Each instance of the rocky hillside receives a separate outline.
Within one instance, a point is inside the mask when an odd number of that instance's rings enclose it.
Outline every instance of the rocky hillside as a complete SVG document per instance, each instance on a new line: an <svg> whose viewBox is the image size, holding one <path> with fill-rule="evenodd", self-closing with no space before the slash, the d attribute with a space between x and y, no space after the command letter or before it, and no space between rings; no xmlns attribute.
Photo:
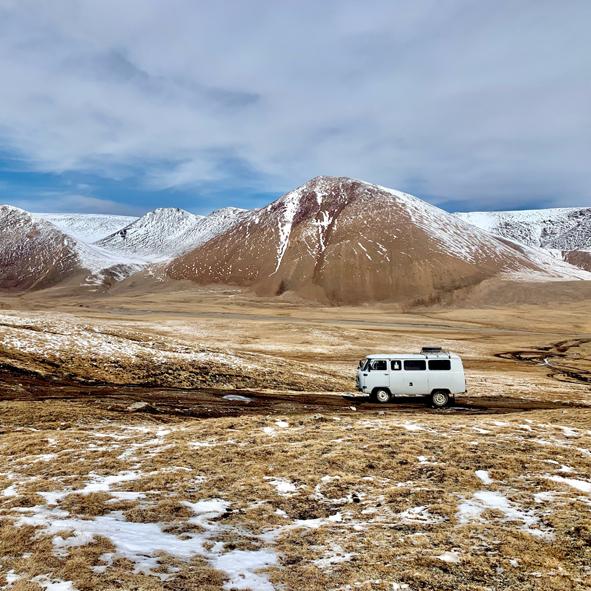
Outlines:
<svg viewBox="0 0 591 591"><path fill-rule="evenodd" d="M454 216L408 194L348 178L318 177L282 197L265 208L248 213L233 227L210 241L178 258L167 267L169 276L176 279L190 279L203 284L226 283L253 287L258 294L274 295L289 291L317 300L341 304L385 300L431 301L445 292L476 284L489 277L503 273L553 273L551 261L546 260L547 255L536 252L534 257ZM563 263L555 275L570 274L573 268Z"/></svg>

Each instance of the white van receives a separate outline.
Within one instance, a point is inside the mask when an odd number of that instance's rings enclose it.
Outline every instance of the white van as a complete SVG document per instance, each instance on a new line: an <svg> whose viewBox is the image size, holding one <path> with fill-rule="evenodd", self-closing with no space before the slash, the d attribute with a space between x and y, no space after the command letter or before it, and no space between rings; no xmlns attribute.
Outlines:
<svg viewBox="0 0 591 591"><path fill-rule="evenodd" d="M439 347L423 347L420 354L381 354L369 355L359 363L357 375L357 390L367 394L375 401L385 403L397 396L417 396L428 397L433 407L440 408L448 406L456 394L466 393L466 385L462 359L456 354L444 351Z"/></svg>

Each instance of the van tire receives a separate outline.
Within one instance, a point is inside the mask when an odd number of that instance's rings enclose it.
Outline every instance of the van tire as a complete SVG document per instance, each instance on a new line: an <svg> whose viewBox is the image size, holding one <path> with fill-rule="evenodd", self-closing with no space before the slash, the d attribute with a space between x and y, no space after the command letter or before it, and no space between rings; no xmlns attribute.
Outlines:
<svg viewBox="0 0 591 591"><path fill-rule="evenodd" d="M381 389L376 389L373 393L373 397L376 402L381 403L387 403L391 401L391 394L387 389L379 388Z"/></svg>
<svg viewBox="0 0 591 591"><path fill-rule="evenodd" d="M445 408L449 406L451 398L449 392L444 390L435 390L431 395L430 399L431 401L431 406L434 408Z"/></svg>

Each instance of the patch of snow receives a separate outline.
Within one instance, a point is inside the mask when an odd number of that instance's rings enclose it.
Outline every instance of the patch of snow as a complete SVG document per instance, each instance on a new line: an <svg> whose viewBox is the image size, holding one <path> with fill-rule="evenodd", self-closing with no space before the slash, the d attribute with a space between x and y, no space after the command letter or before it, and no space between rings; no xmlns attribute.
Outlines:
<svg viewBox="0 0 591 591"><path fill-rule="evenodd" d="M426 429L422 426L422 425L414 423L415 422L406 422L401 426L408 431L421 431Z"/></svg>
<svg viewBox="0 0 591 591"><path fill-rule="evenodd" d="M442 561L449 563L458 563L460 560L459 554L457 552L453 551L446 551L439 555L437 558Z"/></svg>
<svg viewBox="0 0 591 591"><path fill-rule="evenodd" d="M195 516L188 521L192 524L197 525L205 529L210 529L215 527L209 523L212 519L218 518L224 514L229 509L229 503L221 499L209 499L192 503L187 501L183 502L184 505L192 510Z"/></svg>
<svg viewBox="0 0 591 591"><path fill-rule="evenodd" d="M141 473L134 471L124 471L117 474L109 476L102 476L92 473L90 475L92 480L86 486L78 491L81 494L88 494L96 492L106 492L110 491L111 486L123 482L127 482L139 479L141 477Z"/></svg>
<svg viewBox="0 0 591 591"><path fill-rule="evenodd" d="M316 566L322 569L330 568L333 565L350 561L355 555L354 553L346 552L344 550L340 545L334 544L329 552L324 556L322 558L316 559L313 562Z"/></svg>
<svg viewBox="0 0 591 591"><path fill-rule="evenodd" d="M46 590L44 591L76 591L76 589L71 581L66 581L58 579L53 579L46 575L41 575L31 579Z"/></svg>
<svg viewBox="0 0 591 591"><path fill-rule="evenodd" d="M278 230L279 234L276 261L276 266L272 274L274 274L278 271L288 245L294 218L300 204L301 192L299 189L288 194L279 200L280 206L282 209L282 216L279 222Z"/></svg>
<svg viewBox="0 0 591 591"><path fill-rule="evenodd" d="M548 479L554 482L566 484L571 487L582 492L586 493L591 494L591 482L570 478L560 477L562 476L547 476Z"/></svg>
<svg viewBox="0 0 591 591"><path fill-rule="evenodd" d="M474 521L481 521L481 517L483 512L490 509L500 511L508 521L518 521L522 522L522 530L532 535L539 537L544 537L548 536L548 532L541 529L534 529L534 526L538 524L538 520L534 514L530 511L521 510L510 502L505 496L497 492L491 491L479 491L474 494L472 498L461 503L458 508L457 518L460 524L464 524Z"/></svg>
<svg viewBox="0 0 591 591"><path fill-rule="evenodd" d="M477 470L475 473L478 478L485 484L487 485L492 483L493 481L490 477L488 472L484 470Z"/></svg>
<svg viewBox="0 0 591 591"><path fill-rule="evenodd" d="M14 570L11 570L6 573L5 577L7 584L11 585L13 584L20 579L21 579L21 576L17 574Z"/></svg>
<svg viewBox="0 0 591 591"><path fill-rule="evenodd" d="M543 491L545 492L535 493L533 496L535 502L538 503L546 502L551 501L555 498L555 493L548 491Z"/></svg>
<svg viewBox="0 0 591 591"><path fill-rule="evenodd" d="M53 453L49 453L47 454L40 454L32 457L31 459L34 463L41 462L49 462L54 460L57 456L57 454Z"/></svg>
<svg viewBox="0 0 591 591"><path fill-rule="evenodd" d="M294 483L289 480L283 478L265 477L265 478L277 491L281 495L287 495L293 493L297 491L297 487Z"/></svg>
<svg viewBox="0 0 591 591"><path fill-rule="evenodd" d="M39 506L17 510L23 515L15 522L17 526L29 525L41 528L45 533L54 535L53 544L57 552L64 552L71 548L90 544L98 535L110 539L116 550L116 555L128 559L136 565L136 572L151 573L159 564L159 554L164 552L183 560L189 560L195 556L204 556L213 567L224 572L229 579L224 585L224 589L244 589L255 588L264 591L273 591L273 586L264 574L259 574L259 570L276 564L278 556L270 549L224 551L224 543L216 542L207 550L205 542L211 542L223 529L211 520L219 517L228 510L228 503L220 499L209 499L193 503L184 503L196 514L189 522L201 526L203 532L182 537L163 531L162 526L156 523L128 522L122 512L118 511L98 516L93 519L72 518L66 511ZM64 539L57 534L64 531L71 531L72 535ZM60 591L72 591L65 587Z"/></svg>
<svg viewBox="0 0 591 591"><path fill-rule="evenodd" d="M2 496L7 497L14 497L18 495L18 493L15 485L10 485L10 486L4 489L2 493Z"/></svg>
<svg viewBox="0 0 591 591"><path fill-rule="evenodd" d="M398 516L402 522L412 524L416 523L429 524L435 524L440 523L445 520L440 516L435 516L429 512L426 506L418 506L416 507L410 508L398 514Z"/></svg>
<svg viewBox="0 0 591 591"><path fill-rule="evenodd" d="M223 398L227 400L241 402L249 403L253 400L252 399L244 396L238 395L231 394L227 395L224 395Z"/></svg>
<svg viewBox="0 0 591 591"><path fill-rule="evenodd" d="M277 555L271 550L235 550L219 555L211 561L212 566L228 575L229 579L224 585L224 589L231 590L243 590L274 591L274 587L267 577L261 574L257 574L257 571L273 566L277 563Z"/></svg>

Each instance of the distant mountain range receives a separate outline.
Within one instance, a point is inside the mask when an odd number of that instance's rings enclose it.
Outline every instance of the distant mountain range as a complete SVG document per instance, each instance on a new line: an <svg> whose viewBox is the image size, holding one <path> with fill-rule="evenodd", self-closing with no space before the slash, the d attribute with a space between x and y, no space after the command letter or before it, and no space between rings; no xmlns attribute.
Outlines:
<svg viewBox="0 0 591 591"><path fill-rule="evenodd" d="M156 209L139 218L91 214L32 214L12 206L0 206L0 288L20 291L43 288L62 283L105 288L146 268L157 268L160 276L173 280L186 279L202 284L231 284L246 287L262 295L277 295L289 292L309 299L340 304L376 301L435 301L441 294L471 288L493 277L517 281L591 280L591 208L450 214L406 193L343 177L318 177L261 209L249 211L228 207L202 217L177 208Z"/></svg>
<svg viewBox="0 0 591 591"><path fill-rule="evenodd" d="M581 268L591 271L591 208L552 208L547 209L512 211L456 213L458 217L497 236L506 238L528 246L541 247L552 251L563 259Z"/></svg>

